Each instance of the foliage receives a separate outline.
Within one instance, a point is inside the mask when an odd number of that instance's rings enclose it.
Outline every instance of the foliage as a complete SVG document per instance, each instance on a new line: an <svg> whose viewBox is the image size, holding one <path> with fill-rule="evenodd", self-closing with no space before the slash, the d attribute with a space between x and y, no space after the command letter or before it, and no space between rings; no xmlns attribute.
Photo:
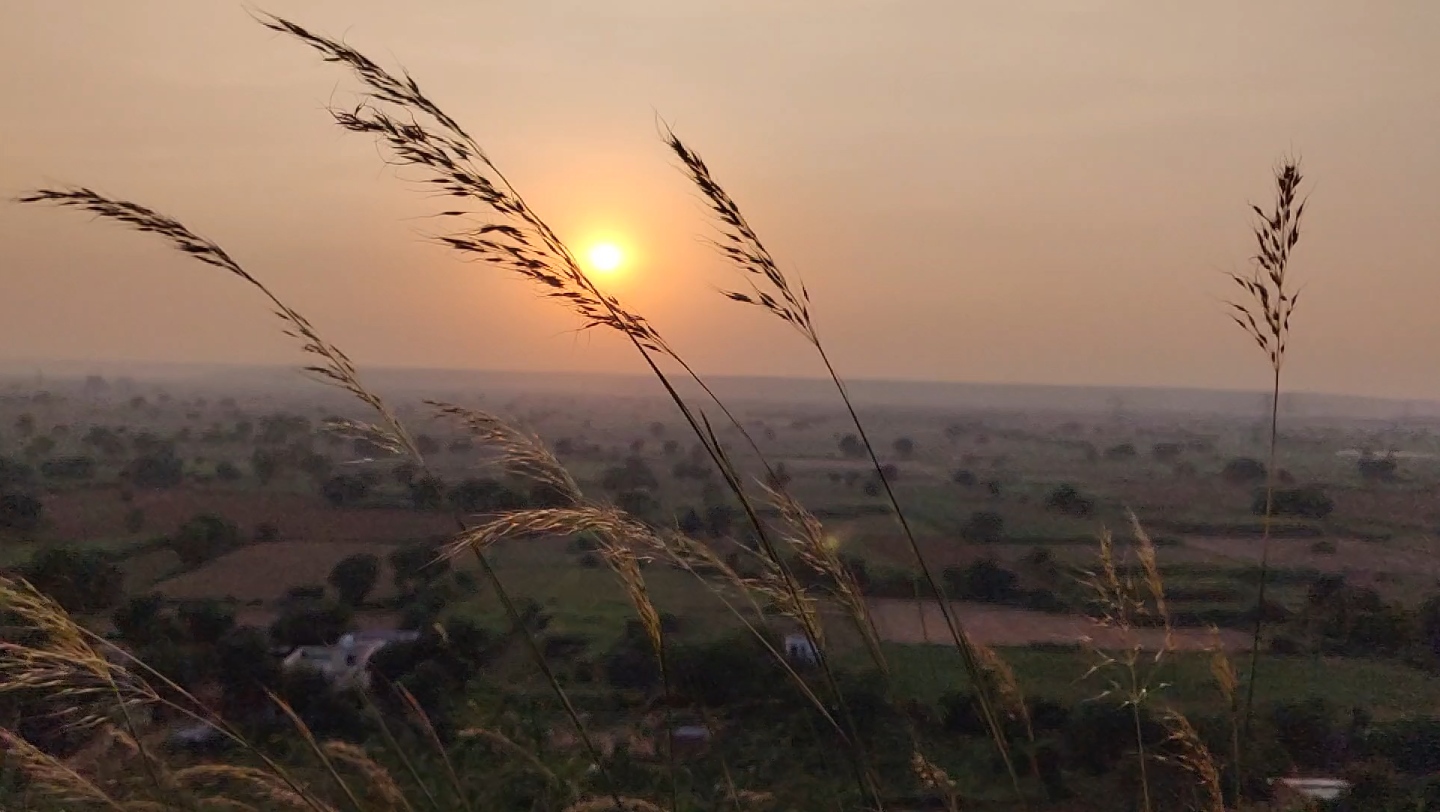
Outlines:
<svg viewBox="0 0 1440 812"><path fill-rule="evenodd" d="M366 480L358 476L342 474L327 479L321 486L321 494L332 506L341 507L352 505L362 500L369 494L370 486Z"/></svg>
<svg viewBox="0 0 1440 812"><path fill-rule="evenodd" d="M1276 489L1273 494L1272 515L1321 520L1327 518L1334 510L1334 502L1319 486L1307 486L1298 488ZM1267 494L1263 490L1257 492L1252 499L1251 510L1255 515L1264 516L1267 504Z"/></svg>
<svg viewBox="0 0 1440 812"><path fill-rule="evenodd" d="M125 466L121 475L132 487L157 490L178 487L184 480L184 464L168 446L155 452L137 457Z"/></svg>
<svg viewBox="0 0 1440 812"><path fill-rule="evenodd" d="M1254 484L1265 480L1267 470L1265 464L1255 459L1248 457L1237 457L1229 460L1222 469L1221 476L1227 482L1238 485Z"/></svg>
<svg viewBox="0 0 1440 812"><path fill-rule="evenodd" d="M237 525L224 517L211 513L202 513L195 516L180 526L170 539L168 545L186 566L195 567L228 552L239 545L241 538Z"/></svg>
<svg viewBox="0 0 1440 812"><path fill-rule="evenodd" d="M118 567L99 553L62 547L52 547L37 553L24 570L24 576L36 589L50 597L68 612L84 614L104 611L116 605L123 596L124 577Z"/></svg>
<svg viewBox="0 0 1440 812"><path fill-rule="evenodd" d="M304 604L286 608L270 627L269 632L271 638L275 643L286 646L321 645L331 645L350 629L352 614L348 607L334 603L322 604Z"/></svg>
<svg viewBox="0 0 1440 812"><path fill-rule="evenodd" d="M1004 521L1002 516L994 511L977 511L972 513L968 521L961 529L961 537L967 541L978 543L998 543L1004 541Z"/></svg>
<svg viewBox="0 0 1440 812"><path fill-rule="evenodd" d="M342 602L352 606L357 606L363 603L378 581L380 570L380 561L376 555L365 553L357 553L343 559L336 564L329 575L328 581L336 589Z"/></svg>
<svg viewBox="0 0 1440 812"><path fill-rule="evenodd" d="M1072 516L1082 518L1090 516L1094 510L1094 504L1093 500L1082 495L1073 485L1063 484L1054 489L1047 498L1046 507L1061 513Z"/></svg>
<svg viewBox="0 0 1440 812"><path fill-rule="evenodd" d="M32 533L40 526L44 516L45 507L43 502L34 496L23 493L0 493L0 529L14 531L24 534Z"/></svg>

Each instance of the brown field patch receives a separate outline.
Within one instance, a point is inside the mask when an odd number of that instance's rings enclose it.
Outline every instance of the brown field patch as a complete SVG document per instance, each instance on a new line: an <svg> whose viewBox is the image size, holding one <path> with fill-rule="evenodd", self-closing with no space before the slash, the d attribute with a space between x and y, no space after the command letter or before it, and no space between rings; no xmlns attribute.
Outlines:
<svg viewBox="0 0 1440 812"><path fill-rule="evenodd" d="M81 539L122 535L124 517L133 507L145 511L145 533L160 535L169 533L198 513L211 512L236 522L247 535L258 523L269 522L278 526L282 539L321 542L398 542L453 532L453 518L447 514L419 512L397 508L334 508L324 503L317 495L247 490L184 488L171 491L136 491L132 502L123 502L117 489L97 489L70 491L46 496L47 515L51 518L54 534L61 539Z"/></svg>
<svg viewBox="0 0 1440 812"><path fill-rule="evenodd" d="M1022 646L1038 644L1078 644L1089 636L1102 648L1116 648L1127 644L1115 630L1099 628L1087 618L1071 615L1058 615L1017 608L970 602L951 602L951 607L973 640L986 645L1001 646ZM932 601L924 601L919 608L914 600L896 599L870 599L868 604L878 632L883 640L906 644L931 643L950 643L951 639L939 606ZM1177 629L1174 633L1175 644L1179 649L1196 650L1208 647L1214 639L1209 630ZM1221 644L1232 650L1248 649L1249 638L1241 632L1221 630ZM1159 646L1164 632L1157 629L1142 629L1132 632L1144 648L1153 649Z"/></svg>
<svg viewBox="0 0 1440 812"><path fill-rule="evenodd" d="M219 558L194 571L186 573L158 584L156 589L167 597L180 600L233 598L242 601L261 600L269 602L283 597L289 588L305 585L323 584L336 563L347 556L364 553L374 554L381 559L382 567L372 598L383 598L393 594L393 573L385 557L396 548L389 544L346 542L325 543L282 542L254 543Z"/></svg>

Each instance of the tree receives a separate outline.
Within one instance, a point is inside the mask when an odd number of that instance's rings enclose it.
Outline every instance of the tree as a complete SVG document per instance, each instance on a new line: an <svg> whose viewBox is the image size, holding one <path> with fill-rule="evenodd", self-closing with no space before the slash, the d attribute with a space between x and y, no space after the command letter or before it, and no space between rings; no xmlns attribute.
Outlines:
<svg viewBox="0 0 1440 812"><path fill-rule="evenodd" d="M957 469L952 475L952 481L960 486L968 488L973 487L977 484L978 480L972 471L965 469Z"/></svg>
<svg viewBox="0 0 1440 812"><path fill-rule="evenodd" d="M1357 462L1358 471L1363 480L1370 482L1387 482L1394 481L1398 463L1393 455L1388 455L1384 457L1375 457L1366 453Z"/></svg>
<svg viewBox="0 0 1440 812"><path fill-rule="evenodd" d="M332 644L350 628L352 614L350 609L342 605L332 603L328 604L294 606L286 609L269 628L270 636L278 644L292 646Z"/></svg>
<svg viewBox="0 0 1440 812"><path fill-rule="evenodd" d="M117 566L109 561L101 553L57 547L47 549L37 554L23 570L26 579L39 591L49 596L68 612L80 614L99 612L114 606L123 597L123 575Z"/></svg>
<svg viewBox="0 0 1440 812"><path fill-rule="evenodd" d="M609 491L616 492L641 489L654 490L658 488L658 479L642 458L632 456L627 458L621 466L613 467L605 471L601 479L601 487Z"/></svg>
<svg viewBox="0 0 1440 812"><path fill-rule="evenodd" d="M0 455L0 492L12 488L29 486L34 481L34 471L29 465Z"/></svg>
<svg viewBox="0 0 1440 812"><path fill-rule="evenodd" d="M184 523L169 540L169 546L186 566L195 567L229 551L239 544L240 538L238 527L231 521L214 513L200 513Z"/></svg>
<svg viewBox="0 0 1440 812"><path fill-rule="evenodd" d="M133 646L146 646L161 639L166 639L174 630L168 618L164 616L165 598L158 593L151 593L146 595L133 597L116 609L112 615L112 623L123 640Z"/></svg>
<svg viewBox="0 0 1440 812"><path fill-rule="evenodd" d="M659 504L647 490L629 490L618 494L615 500L617 507L636 518L647 519L659 508Z"/></svg>
<svg viewBox="0 0 1440 812"><path fill-rule="evenodd" d="M417 510L438 510L444 507L446 499L446 486L442 480L432 475L426 475L408 483L407 487L412 505Z"/></svg>
<svg viewBox="0 0 1440 812"><path fill-rule="evenodd" d="M191 641L198 644L213 645L235 627L235 616L214 600L204 600L182 606L179 610L178 618L185 628Z"/></svg>
<svg viewBox="0 0 1440 812"><path fill-rule="evenodd" d="M259 522L254 528L253 537L254 541L259 542L272 542L279 539L279 528L274 522Z"/></svg>
<svg viewBox="0 0 1440 812"><path fill-rule="evenodd" d="M784 462L779 462L767 473L767 484L772 490L781 491L785 489L792 480L792 477L786 468Z"/></svg>
<svg viewBox="0 0 1440 812"><path fill-rule="evenodd" d="M843 457L853 459L857 459L864 458L867 454L863 443L856 434L851 433L844 436L839 442L839 449Z"/></svg>
<svg viewBox="0 0 1440 812"><path fill-rule="evenodd" d="M706 531L710 537L718 539L728 536L731 532L736 512L730 505L721 503L708 506L705 511L705 523Z"/></svg>
<svg viewBox="0 0 1440 812"><path fill-rule="evenodd" d="M222 461L216 465L215 472L216 478L223 482L233 482L239 480L242 476L240 469L230 461Z"/></svg>
<svg viewBox="0 0 1440 812"><path fill-rule="evenodd" d="M1271 501L1272 515L1322 520L1328 517L1334 510L1334 502L1318 485L1296 488L1275 490ZM1252 501L1252 512L1258 516L1264 516L1267 504L1266 493L1262 490L1256 492Z"/></svg>
<svg viewBox="0 0 1440 812"><path fill-rule="evenodd" d="M912 457L914 453L915 447L914 441L910 438L906 437L902 437L894 440L893 447L896 453L903 459L908 459Z"/></svg>
<svg viewBox="0 0 1440 812"><path fill-rule="evenodd" d="M441 550L437 545L421 542L417 542L404 545L391 552L388 559L392 567L395 587L401 592L409 591L413 582L417 582L421 585L432 583L447 572L451 566L449 558L441 558Z"/></svg>
<svg viewBox="0 0 1440 812"><path fill-rule="evenodd" d="M688 507L678 521L678 530L687 537L698 538L705 528L705 523L694 507Z"/></svg>
<svg viewBox="0 0 1440 812"><path fill-rule="evenodd" d="M261 630L250 627L241 627L233 630L219 640L215 647L217 670L216 676L222 692L225 718L246 718L262 708L272 707L269 693L279 685L282 673L280 664L271 652L271 643Z"/></svg>
<svg viewBox="0 0 1440 812"><path fill-rule="evenodd" d="M144 527L146 516L144 508L134 507L126 512L123 524L126 532L132 534L140 533Z"/></svg>
<svg viewBox="0 0 1440 812"><path fill-rule="evenodd" d="M365 480L359 477L341 474L324 481L321 487L321 494L332 506L339 507L355 503L367 496L369 491L369 486Z"/></svg>
<svg viewBox="0 0 1440 812"><path fill-rule="evenodd" d="M978 543L997 543L1004 540L1004 529L1003 516L993 511L978 511L973 513L961 532L962 537L967 541Z"/></svg>
<svg viewBox="0 0 1440 812"><path fill-rule="evenodd" d="M1137 450L1133 444L1128 442L1115 445L1107 449L1104 453L1104 459L1111 461L1121 461L1135 458L1137 455Z"/></svg>
<svg viewBox="0 0 1440 812"><path fill-rule="evenodd" d="M121 477L129 482L133 487L151 489L167 489L176 487L184 481L184 463L167 447L155 453L138 457L133 460L122 470Z"/></svg>
<svg viewBox="0 0 1440 812"><path fill-rule="evenodd" d="M268 484L280 470L281 460L278 454L271 450L263 448L257 448L251 454L251 469L258 482L262 485Z"/></svg>
<svg viewBox="0 0 1440 812"><path fill-rule="evenodd" d="M360 606L377 583L380 570L380 559L372 554L360 553L346 557L336 564L329 576L328 581L338 592L342 602L352 606Z"/></svg>
<svg viewBox="0 0 1440 812"><path fill-rule="evenodd" d="M403 487L407 487L413 483L418 475L419 471L416 465L412 462L407 461L397 464L391 471L391 476L397 483Z"/></svg>
<svg viewBox="0 0 1440 812"><path fill-rule="evenodd" d="M0 493L0 529L9 530L24 534L33 533L40 526L44 512L44 504L33 496L22 493Z"/></svg>
<svg viewBox="0 0 1440 812"><path fill-rule="evenodd" d="M519 509L525 507L525 497L495 479L471 478L462 481L450 489L446 499L455 510L465 513L497 513Z"/></svg>
<svg viewBox="0 0 1440 812"><path fill-rule="evenodd" d="M948 568L944 574L946 585L953 598L990 602L1003 602L1012 598L1017 592L1018 578L1014 573L1002 567L993 559L982 559L962 569Z"/></svg>
<svg viewBox="0 0 1440 812"><path fill-rule="evenodd" d="M421 434L416 437L416 449L423 455L427 456L439 453L441 449L440 443L430 436L426 434Z"/></svg>
<svg viewBox="0 0 1440 812"><path fill-rule="evenodd" d="M1181 454L1184 448L1182 444L1173 442L1160 442L1152 445L1151 453L1153 458L1162 462L1173 460Z"/></svg>
<svg viewBox="0 0 1440 812"><path fill-rule="evenodd" d="M666 427L664 423L658 421L650 422L649 429L652 436L659 438L663 436L666 432Z"/></svg>
<svg viewBox="0 0 1440 812"><path fill-rule="evenodd" d="M26 445L23 454L32 459L40 459L52 453L56 446L56 441L52 438L48 436L35 436Z"/></svg>
<svg viewBox="0 0 1440 812"><path fill-rule="evenodd" d="M35 429L36 421L32 413L23 413L16 418L15 423L15 428L18 434L24 437L29 437L34 433Z"/></svg>
<svg viewBox="0 0 1440 812"><path fill-rule="evenodd" d="M40 471L46 478L54 480L77 481L89 480L94 476L95 462L93 458L86 456L64 456L45 460L40 465Z"/></svg>
<svg viewBox="0 0 1440 812"><path fill-rule="evenodd" d="M1237 457L1228 461L1222 470L1221 475L1226 482L1239 485L1260 483L1266 479L1266 468L1264 464L1257 460L1247 457Z"/></svg>
<svg viewBox="0 0 1440 812"><path fill-rule="evenodd" d="M1054 489L1046 499L1046 507L1067 515L1082 518L1090 516L1094 509L1094 501L1081 495L1079 491L1070 484L1062 484Z"/></svg>

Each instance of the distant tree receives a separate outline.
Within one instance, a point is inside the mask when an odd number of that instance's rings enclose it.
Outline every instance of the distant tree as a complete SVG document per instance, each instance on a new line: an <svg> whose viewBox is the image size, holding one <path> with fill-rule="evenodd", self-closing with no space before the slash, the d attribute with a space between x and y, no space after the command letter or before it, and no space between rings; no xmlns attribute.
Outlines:
<svg viewBox="0 0 1440 812"><path fill-rule="evenodd" d="M1264 464L1257 460L1247 457L1237 457L1228 461L1222 470L1221 475L1224 480L1232 484L1252 484L1264 481L1266 477L1266 468Z"/></svg>
<svg viewBox="0 0 1440 812"><path fill-rule="evenodd" d="M281 458L272 451L262 448L257 448L251 454L251 469L257 481L262 485L268 484L279 471L281 464Z"/></svg>
<svg viewBox="0 0 1440 812"><path fill-rule="evenodd" d="M1417 614L1417 623L1423 642L1433 657L1440 661L1440 593L1436 593L1427 598L1421 605Z"/></svg>
<svg viewBox="0 0 1440 812"><path fill-rule="evenodd" d="M38 552L23 569L24 576L34 587L54 600L68 612L79 614L100 612L115 606L123 596L123 573L100 553L63 547L53 547Z"/></svg>
<svg viewBox="0 0 1440 812"><path fill-rule="evenodd" d="M884 478L886 482L896 482L900 476L900 472L899 467L892 463L886 463L880 466L880 473Z"/></svg>
<svg viewBox="0 0 1440 812"><path fill-rule="evenodd" d="M260 522L255 527L253 534L254 541L263 543L275 541L279 539L279 529L277 525L272 522Z"/></svg>
<svg viewBox="0 0 1440 812"><path fill-rule="evenodd" d="M0 494L0 530L7 530L28 535L40 527L44 513L44 504L38 499L28 494L16 492Z"/></svg>
<svg viewBox="0 0 1440 812"><path fill-rule="evenodd" d="M866 481L862 489L864 494L868 497L875 498L880 496L882 491L882 487L879 481L872 479Z"/></svg>
<svg viewBox="0 0 1440 812"><path fill-rule="evenodd" d="M647 520L652 517L659 507L658 502L647 490L637 490L623 491L615 497L617 507L637 518Z"/></svg>
<svg viewBox="0 0 1440 812"><path fill-rule="evenodd" d="M332 506L341 507L353 504L363 499L368 495L370 487L365 480L357 476L343 474L332 477L324 482L321 487L321 494Z"/></svg>
<svg viewBox="0 0 1440 812"><path fill-rule="evenodd" d="M1050 493L1046 501L1046 508L1071 516L1082 518L1090 516L1094 510L1094 502L1080 493L1074 486L1067 484L1061 484Z"/></svg>
<svg viewBox="0 0 1440 812"><path fill-rule="evenodd" d="M17 433L23 437L30 437L35 431L36 420L33 414L27 412L18 416L15 421L15 428Z"/></svg>
<svg viewBox="0 0 1440 812"><path fill-rule="evenodd" d="M710 504L705 511L705 529L709 536L716 539L726 537L730 535L734 521L736 511L729 504Z"/></svg>
<svg viewBox="0 0 1440 812"><path fill-rule="evenodd" d="M1151 453L1153 458L1162 462L1170 461L1178 457L1183 451L1184 446L1180 443L1172 442L1160 442L1152 445Z"/></svg>
<svg viewBox="0 0 1440 812"><path fill-rule="evenodd" d="M616 492L641 489L652 490L658 488L658 479L643 459L631 455L622 465L608 469L602 474L601 487L609 491Z"/></svg>
<svg viewBox="0 0 1440 812"><path fill-rule="evenodd" d="M1003 602L1012 598L1017 592L1018 577L992 559L982 559L962 569L950 569L945 571L945 581L953 597L965 600L972 600L990 602Z"/></svg>
<svg viewBox="0 0 1440 812"><path fill-rule="evenodd" d="M52 453L56 446L56 441L50 436L33 436L26 445L23 452L26 457L33 459L40 459Z"/></svg>
<svg viewBox="0 0 1440 812"><path fill-rule="evenodd" d="M1001 515L993 511L978 511L971 514L970 518L961 531L962 538L973 543L998 543L1004 540L1004 523Z"/></svg>
<svg viewBox="0 0 1440 812"><path fill-rule="evenodd" d="M278 688L282 674L280 663L271 651L271 642L263 631L250 627L241 627L233 630L220 639L215 646L216 678L222 692L223 716L229 719L251 718L262 709L273 707L271 693Z"/></svg>
<svg viewBox="0 0 1440 812"><path fill-rule="evenodd" d="M347 557L338 562L331 571L328 580L338 593L342 602L348 605L355 606L361 605L377 583L380 571L380 560L376 555L365 553L359 553Z"/></svg>
<svg viewBox="0 0 1440 812"><path fill-rule="evenodd" d="M663 452L666 456L673 456L677 454L679 450L679 442L673 439L668 439L664 441L662 448Z"/></svg>
<svg viewBox="0 0 1440 812"><path fill-rule="evenodd" d="M178 618L184 627L190 640L194 643L212 646L235 627L235 616L214 600L203 600L181 606L178 612Z"/></svg>
<svg viewBox="0 0 1440 812"><path fill-rule="evenodd" d="M773 490L780 491L785 489L791 481L792 477L786 468L784 462L777 462L773 468L767 473L767 485Z"/></svg>
<svg viewBox="0 0 1440 812"><path fill-rule="evenodd" d="M0 491L28 486L34 482L34 471L28 464L5 457L0 456Z"/></svg>
<svg viewBox="0 0 1440 812"><path fill-rule="evenodd" d="M446 486L442 480L432 475L425 475L408 483L408 491L413 507L417 510L439 510L445 506L446 498Z"/></svg>
<svg viewBox="0 0 1440 812"><path fill-rule="evenodd" d="M852 433L844 435L839 442L839 449L843 457L854 459L864 458L867 454L864 445L857 435Z"/></svg>
<svg viewBox="0 0 1440 812"><path fill-rule="evenodd" d="M656 421L649 423L649 430L651 435L657 438L664 436L666 432L666 427L663 422Z"/></svg>
<svg viewBox="0 0 1440 812"><path fill-rule="evenodd" d="M986 481L984 484L990 496L995 497L1000 497L1002 494L1002 483L998 480L991 479Z"/></svg>
<svg viewBox="0 0 1440 812"><path fill-rule="evenodd" d="M183 523L169 540L169 546L176 554L184 565L194 567L228 552L240 544L239 528L232 522L214 513L200 513Z"/></svg>
<svg viewBox="0 0 1440 812"><path fill-rule="evenodd" d="M906 437L902 437L894 440L893 447L896 453L903 459L908 459L912 457L914 453L915 447L914 441L910 438Z"/></svg>
<svg viewBox="0 0 1440 812"><path fill-rule="evenodd" d="M239 480L242 476L240 469L233 463L229 461L220 461L215 468L215 474L217 479L223 482L233 482Z"/></svg>
<svg viewBox="0 0 1440 812"><path fill-rule="evenodd" d="M679 531L687 537L698 538L705 529L705 523L694 507L688 507L678 520L677 524Z"/></svg>
<svg viewBox="0 0 1440 812"><path fill-rule="evenodd" d="M173 634L174 630L168 618L164 617L165 598L158 593L150 593L146 595L133 597L115 609L112 615L112 622L117 632L125 642L133 646L145 646L161 639L165 639Z"/></svg>
<svg viewBox="0 0 1440 812"><path fill-rule="evenodd" d="M1363 480L1370 482L1390 482L1396 478L1397 463L1393 455L1388 455L1384 457L1377 457L1369 455L1364 455L1357 462L1358 471Z"/></svg>
<svg viewBox="0 0 1440 812"><path fill-rule="evenodd" d="M284 610L270 628L270 636L277 644L289 646L316 645L331 645L350 628L352 617L350 609L342 605L332 604L294 606Z"/></svg>
<svg viewBox="0 0 1440 812"><path fill-rule="evenodd" d="M427 456L437 454L441 451L441 444L435 439L427 434L420 434L415 438L416 448L421 454Z"/></svg>
<svg viewBox="0 0 1440 812"><path fill-rule="evenodd" d="M566 437L562 437L553 443L553 450L556 455L563 456L568 456L573 455L576 451L575 442L572 438Z"/></svg>
<svg viewBox="0 0 1440 812"><path fill-rule="evenodd" d="M138 457L133 460L123 469L121 476L133 487L149 489L167 489L179 486L184 480L184 464L170 449L166 448L156 453Z"/></svg>
<svg viewBox="0 0 1440 812"><path fill-rule="evenodd" d="M430 543L417 542L404 545L391 552L388 558L392 568L395 587L398 591L405 592L411 591L413 586L432 583L448 572L451 566L449 559L441 557L441 551L438 546Z"/></svg>
<svg viewBox="0 0 1440 812"><path fill-rule="evenodd" d="M81 481L90 479L94 476L95 460L87 456L65 456L48 459L41 463L40 468L41 472L47 479L67 481Z"/></svg>
<svg viewBox="0 0 1440 812"><path fill-rule="evenodd" d="M1272 515L1322 520L1328 517L1334 510L1334 502L1319 486L1307 486L1298 488L1277 489L1273 496ZM1252 511L1255 515L1264 516L1267 500L1264 490L1256 492L1252 501Z"/></svg>
<svg viewBox="0 0 1440 812"><path fill-rule="evenodd" d="M139 507L133 507L127 511L123 523L124 530L128 533L133 534L139 533L144 528L146 516L144 509Z"/></svg>
<svg viewBox="0 0 1440 812"><path fill-rule="evenodd" d="M478 478L470 478L462 481L451 488L446 497L448 502L455 510L465 513L498 513L524 508L526 501L524 496L503 483L492 479Z"/></svg>
<svg viewBox="0 0 1440 812"><path fill-rule="evenodd" d="M391 471L391 476L397 483L403 487L407 487L415 480L419 473L418 467L412 462L407 461L397 464Z"/></svg>
<svg viewBox="0 0 1440 812"><path fill-rule="evenodd" d="M1135 458L1137 455L1137 450L1133 444L1128 442L1115 445L1107 449L1104 453L1104 459L1111 461L1121 461Z"/></svg>
<svg viewBox="0 0 1440 812"><path fill-rule="evenodd" d="M460 454L470 452L473 448L473 442L471 438L467 437L461 437L451 440L447 446L447 452L451 454Z"/></svg>
<svg viewBox="0 0 1440 812"><path fill-rule="evenodd" d="M951 481L965 488L974 487L977 483L977 478L972 471L965 469L958 469L952 474Z"/></svg>

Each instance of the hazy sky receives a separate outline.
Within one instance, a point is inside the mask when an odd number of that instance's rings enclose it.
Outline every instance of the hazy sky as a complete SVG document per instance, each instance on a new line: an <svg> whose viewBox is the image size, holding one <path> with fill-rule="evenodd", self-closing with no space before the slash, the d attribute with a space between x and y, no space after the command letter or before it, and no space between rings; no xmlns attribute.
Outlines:
<svg viewBox="0 0 1440 812"><path fill-rule="evenodd" d="M1440 399L1440 3L1336 0L1160 2L596 0L267 1L259 6L348 41L390 66L402 65L479 139L533 205L579 248L608 233L630 251L630 266L612 289L651 319L697 367L714 373L817 374L813 360L790 334L756 312L716 298L732 274L699 240L710 224L655 133L658 115L704 155L785 266L804 274L836 362L851 376L1018 382L1264 387L1264 361L1222 314L1223 271L1247 268L1247 202L1269 200L1268 170L1284 151L1302 153L1314 195L1293 271L1308 285L1295 320L1290 379L1295 388ZM0 194L50 183L81 183L169 212L223 245L362 364L484 368L637 370L632 351L610 336L573 334L574 320L501 271L459 263L423 239L432 204L380 163L373 144L333 127L323 106L352 101L353 80L297 44L258 27L238 2L0 0ZM0 358L287 362L297 356L251 291L146 239L71 213L5 205L0 211Z"/></svg>

